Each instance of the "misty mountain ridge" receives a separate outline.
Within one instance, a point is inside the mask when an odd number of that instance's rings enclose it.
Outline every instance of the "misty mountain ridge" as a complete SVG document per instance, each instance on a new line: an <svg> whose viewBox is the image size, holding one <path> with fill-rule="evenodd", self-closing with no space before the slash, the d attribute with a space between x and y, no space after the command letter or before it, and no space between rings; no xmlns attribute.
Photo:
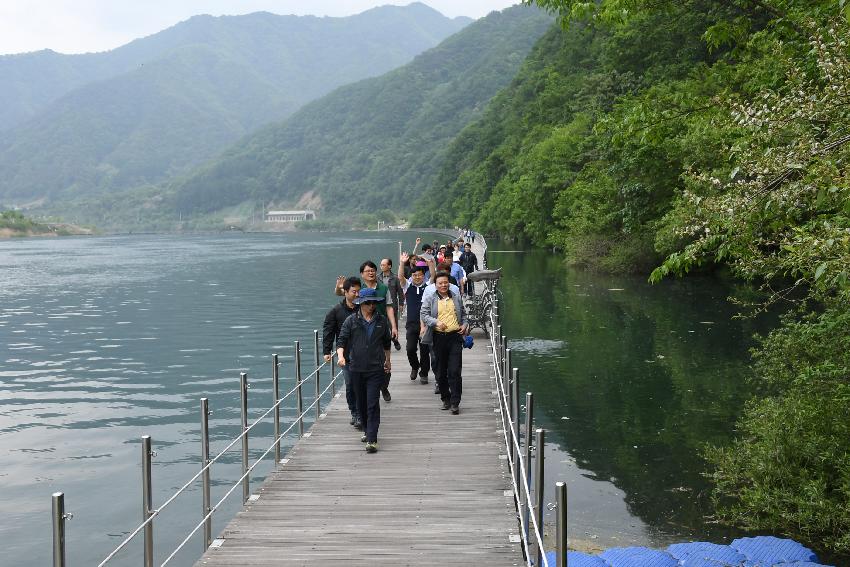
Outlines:
<svg viewBox="0 0 850 567"><path fill-rule="evenodd" d="M395 38L402 42L410 42L409 51L415 54L435 45L446 36L441 27L447 19L435 10L422 3L416 2L406 6L386 6L373 8L356 15L345 17L279 15L268 12L258 12L235 16L196 15L154 34L133 40L111 50L79 54L65 54L49 49L23 53L0 55L0 126L0 133L35 116L49 104L74 89L90 83L114 77L127 72L172 50L194 43L208 43L215 28L224 26L263 25L272 22L286 33L292 32L291 26L310 26L310 31L319 31L317 27L330 22L345 26L343 20L353 21L364 20L379 23L389 17L402 17L425 21L426 25L418 27L418 34L400 34ZM470 23L472 18L457 17L450 20L451 33ZM426 44L416 44L424 36Z"/></svg>
<svg viewBox="0 0 850 567"><path fill-rule="evenodd" d="M526 6L517 6L483 17L404 66L382 76L346 85L304 107L283 123L265 128L235 145L220 158L204 166L197 173L173 185L174 196L163 203L185 214L212 212L247 200L284 206L298 206L306 201L330 214L384 209L409 210L430 186L450 142L466 124L480 116L490 99L510 82L534 44L554 22L552 17L539 9Z"/></svg>
<svg viewBox="0 0 850 567"><path fill-rule="evenodd" d="M468 18L450 19L418 2L405 7L381 6L351 17L279 16L264 11L242 16L196 16L156 34L132 42L109 52L79 55L63 55L47 51L0 57L0 152L0 199L9 203L114 190L159 182L211 157L237 139L264 124L283 119L305 103L341 85L380 74L405 63L470 22Z"/></svg>

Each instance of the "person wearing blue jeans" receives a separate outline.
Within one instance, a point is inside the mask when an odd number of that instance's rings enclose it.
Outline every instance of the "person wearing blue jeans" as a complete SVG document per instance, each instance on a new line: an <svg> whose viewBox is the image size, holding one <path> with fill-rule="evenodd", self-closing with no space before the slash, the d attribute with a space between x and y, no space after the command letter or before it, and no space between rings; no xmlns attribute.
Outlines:
<svg viewBox="0 0 850 567"><path fill-rule="evenodd" d="M360 310L347 318L343 324L337 342L338 363L342 368L348 366L364 431L361 441L366 442L366 453L375 453L378 449L377 438L380 421L380 397L385 375L391 372L390 348L392 337L392 329L387 317L376 311L376 305L385 299L372 288L363 287L354 303L360 306Z"/></svg>

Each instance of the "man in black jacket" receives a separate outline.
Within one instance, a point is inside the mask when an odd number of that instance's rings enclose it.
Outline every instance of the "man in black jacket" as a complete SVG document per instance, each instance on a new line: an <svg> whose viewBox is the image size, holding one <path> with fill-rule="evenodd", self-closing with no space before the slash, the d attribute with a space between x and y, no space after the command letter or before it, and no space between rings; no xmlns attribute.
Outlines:
<svg viewBox="0 0 850 567"><path fill-rule="evenodd" d="M377 451L377 437L380 420L380 394L385 375L391 373L390 348L392 336L390 324L386 316L376 312L377 303L385 300L372 288L362 288L354 304L360 305L360 310L347 318L343 324L337 342L338 364L342 367L348 365L365 433L360 440L366 442L366 451L371 454Z"/></svg>
<svg viewBox="0 0 850 567"><path fill-rule="evenodd" d="M356 277L349 277L343 283L344 299L336 305L326 314L323 326L323 346L324 360L329 362L332 358L331 354L334 348L344 322L356 309L355 301L361 288L360 280ZM350 424L358 429L362 429L360 414L357 410L355 393L351 381L350 373L347 367L343 367L342 371L346 389L346 401L351 414Z"/></svg>
<svg viewBox="0 0 850 567"><path fill-rule="evenodd" d="M464 250L460 257L459 262L465 271L467 276L477 270L478 270L478 260L476 255L472 251L472 246L469 242L464 245ZM465 292L471 296L474 292L474 283L467 280L465 286Z"/></svg>
<svg viewBox="0 0 850 567"><path fill-rule="evenodd" d="M410 278L405 277L402 268L409 258L409 254L405 252L400 255L400 267L398 273L398 277L405 295L405 300L408 310L406 325L406 350L409 363L411 367L410 379L415 380L418 374L421 384L427 384L430 367L430 357L429 346L420 342L420 310L424 291L427 286L424 276L427 266L426 262L421 262L414 267Z"/></svg>

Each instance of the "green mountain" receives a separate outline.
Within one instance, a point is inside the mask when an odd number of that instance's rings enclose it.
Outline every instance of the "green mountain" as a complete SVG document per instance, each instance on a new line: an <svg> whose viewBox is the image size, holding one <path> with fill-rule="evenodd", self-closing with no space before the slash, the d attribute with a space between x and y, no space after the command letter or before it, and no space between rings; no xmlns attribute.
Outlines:
<svg viewBox="0 0 850 567"><path fill-rule="evenodd" d="M0 108L4 108L2 123L15 125L0 135L0 198L10 202L83 195L98 191L123 189L162 180L201 163L257 127L285 118L303 104L339 86L396 68L469 23L467 18L449 19L418 2L405 7L385 6L346 18L278 16L266 13L229 17L198 16L162 32L107 53L67 56L46 52L0 58L0 78L4 85Z"/></svg>
<svg viewBox="0 0 850 567"><path fill-rule="evenodd" d="M407 210L431 183L442 161L448 143L469 122L479 117L493 95L510 82L536 40L552 25L552 17L535 8L516 6L480 19L406 65L375 79L368 79L342 88L308 105L280 125L269 127L247 138L190 177L174 185L173 207L184 214L213 211L248 200L279 205L294 204L305 198L328 213L384 209Z"/></svg>

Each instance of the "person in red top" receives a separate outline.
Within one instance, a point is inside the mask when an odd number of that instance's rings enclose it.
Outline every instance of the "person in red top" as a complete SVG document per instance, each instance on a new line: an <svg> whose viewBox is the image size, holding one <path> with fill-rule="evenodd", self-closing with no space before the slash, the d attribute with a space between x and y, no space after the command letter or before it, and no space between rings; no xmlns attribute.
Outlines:
<svg viewBox="0 0 850 567"><path fill-rule="evenodd" d="M446 257L446 252L447 248L446 245L441 245L436 257L438 265L444 262Z"/></svg>

